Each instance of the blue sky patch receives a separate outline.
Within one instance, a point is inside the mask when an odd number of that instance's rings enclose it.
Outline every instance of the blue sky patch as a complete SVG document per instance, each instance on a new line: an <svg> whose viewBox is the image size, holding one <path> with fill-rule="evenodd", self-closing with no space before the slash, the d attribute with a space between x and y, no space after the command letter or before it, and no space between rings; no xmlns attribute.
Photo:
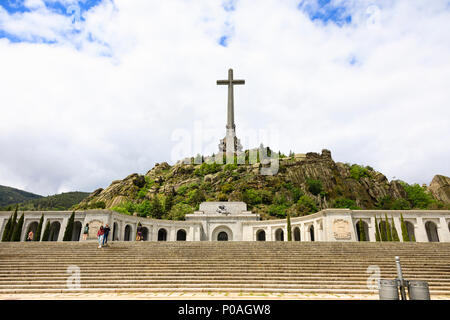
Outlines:
<svg viewBox="0 0 450 320"><path fill-rule="evenodd" d="M228 43L227 42L228 38L227 36L223 36L219 39L218 43L220 43L218 44L224 47L227 47Z"/></svg>
<svg viewBox="0 0 450 320"><path fill-rule="evenodd" d="M235 11L236 7L235 9L236 0L227 0L222 3L222 7L223 7L225 11L229 12L231 11Z"/></svg>
<svg viewBox="0 0 450 320"><path fill-rule="evenodd" d="M327 0L303 0L298 4L298 9L306 13L312 21L320 21L327 25L330 22L334 23L340 27L346 24L350 24L352 21L351 15L347 12L347 8L343 5L338 5L333 2L335 1Z"/></svg>

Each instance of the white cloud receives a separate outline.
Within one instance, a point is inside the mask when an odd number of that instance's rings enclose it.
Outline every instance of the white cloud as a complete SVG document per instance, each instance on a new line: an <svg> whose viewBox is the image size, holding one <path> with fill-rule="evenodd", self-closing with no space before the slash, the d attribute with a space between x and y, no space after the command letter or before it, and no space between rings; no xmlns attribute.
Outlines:
<svg viewBox="0 0 450 320"><path fill-rule="evenodd" d="M27 40L41 37L57 43L11 43L6 39L0 39L0 151L0 183L43 194L72 190L91 191L134 172L146 172L154 163L169 160L176 142L170 139L176 129L193 130L195 121L202 121L204 127L225 133L226 109L226 88L216 86L215 81L226 77L228 68L233 66L236 78L246 78L246 85L235 88L237 134L276 127L280 142L272 147L287 153L291 149L297 152L320 151L324 147L331 149L334 160L369 165L382 172L390 179L394 176L409 182L429 183L435 173L450 175L449 118L450 93L447 88L450 81L450 12L447 1L376 1L380 13L373 21L367 11L374 1L344 1L352 15L352 23L339 27L332 23L312 22L306 14L297 9L298 1L237 1L235 11L226 12L219 1L106 1L84 13L79 32L74 32L70 16L62 16L43 7L30 12L10 14L0 8L0 29ZM227 49L217 44L222 35L230 36ZM214 143L207 143L207 153L216 152Z"/></svg>

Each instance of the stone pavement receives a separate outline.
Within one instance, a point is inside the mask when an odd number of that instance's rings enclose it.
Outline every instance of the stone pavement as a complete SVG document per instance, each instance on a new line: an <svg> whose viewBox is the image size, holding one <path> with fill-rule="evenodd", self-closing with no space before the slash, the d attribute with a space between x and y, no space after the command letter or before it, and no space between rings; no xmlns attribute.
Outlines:
<svg viewBox="0 0 450 320"><path fill-rule="evenodd" d="M306 294L258 293L240 293L218 292L199 293L185 292L152 292L146 293L138 292L123 292L119 293L66 293L18 294L4 294L0 295L0 300L216 300L285 300L378 300L378 295L362 294L313 294L315 293ZM432 295L431 300L450 300L450 295Z"/></svg>

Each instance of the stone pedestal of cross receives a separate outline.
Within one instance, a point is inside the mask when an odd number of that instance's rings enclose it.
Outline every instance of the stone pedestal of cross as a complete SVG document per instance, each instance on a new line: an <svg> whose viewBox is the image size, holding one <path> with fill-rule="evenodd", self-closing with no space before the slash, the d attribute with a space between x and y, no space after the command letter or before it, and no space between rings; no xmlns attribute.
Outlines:
<svg viewBox="0 0 450 320"><path fill-rule="evenodd" d="M220 141L219 148L220 153L226 153L227 157L227 163L229 163L231 158L231 163L233 163L235 153L242 151L242 147L239 140L236 136L234 118L234 96L233 85L244 85L246 80L237 80L233 79L233 70L229 68L228 73L228 79L224 80L217 80L217 85L228 85L228 93L227 116L226 134L225 138Z"/></svg>

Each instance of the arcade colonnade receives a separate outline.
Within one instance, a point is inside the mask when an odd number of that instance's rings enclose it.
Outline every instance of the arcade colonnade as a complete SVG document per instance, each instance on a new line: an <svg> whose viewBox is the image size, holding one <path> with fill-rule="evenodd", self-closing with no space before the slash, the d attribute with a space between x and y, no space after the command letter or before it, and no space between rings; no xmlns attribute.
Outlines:
<svg viewBox="0 0 450 320"><path fill-rule="evenodd" d="M227 241L287 241L287 230L286 219L268 220L246 220L244 215L235 219L230 217L222 222L218 219L213 219L202 221L198 219L182 221L174 221L151 219L125 215L108 210L75 211L75 223L72 241L79 241L82 237L82 230L88 222L90 226L89 239L96 239L97 230L102 225L109 224L111 231L108 240L121 241L135 241L138 223L142 224L144 241L214 241L218 240ZM417 242L450 242L450 210L360 210L338 209L326 209L311 215L291 218L292 236L292 241L359 241L359 224L361 220L368 241L375 242L375 216L379 221L387 215L389 222L393 221L401 242L402 240L400 214L402 214L408 230L409 237ZM35 231L42 214L45 216L41 235L48 221L50 222L50 241L62 241L65 230L71 211L25 211L21 241L25 241L29 229ZM7 221L13 212L4 212L0 213L0 236L2 235ZM23 213L19 211L18 216Z"/></svg>

